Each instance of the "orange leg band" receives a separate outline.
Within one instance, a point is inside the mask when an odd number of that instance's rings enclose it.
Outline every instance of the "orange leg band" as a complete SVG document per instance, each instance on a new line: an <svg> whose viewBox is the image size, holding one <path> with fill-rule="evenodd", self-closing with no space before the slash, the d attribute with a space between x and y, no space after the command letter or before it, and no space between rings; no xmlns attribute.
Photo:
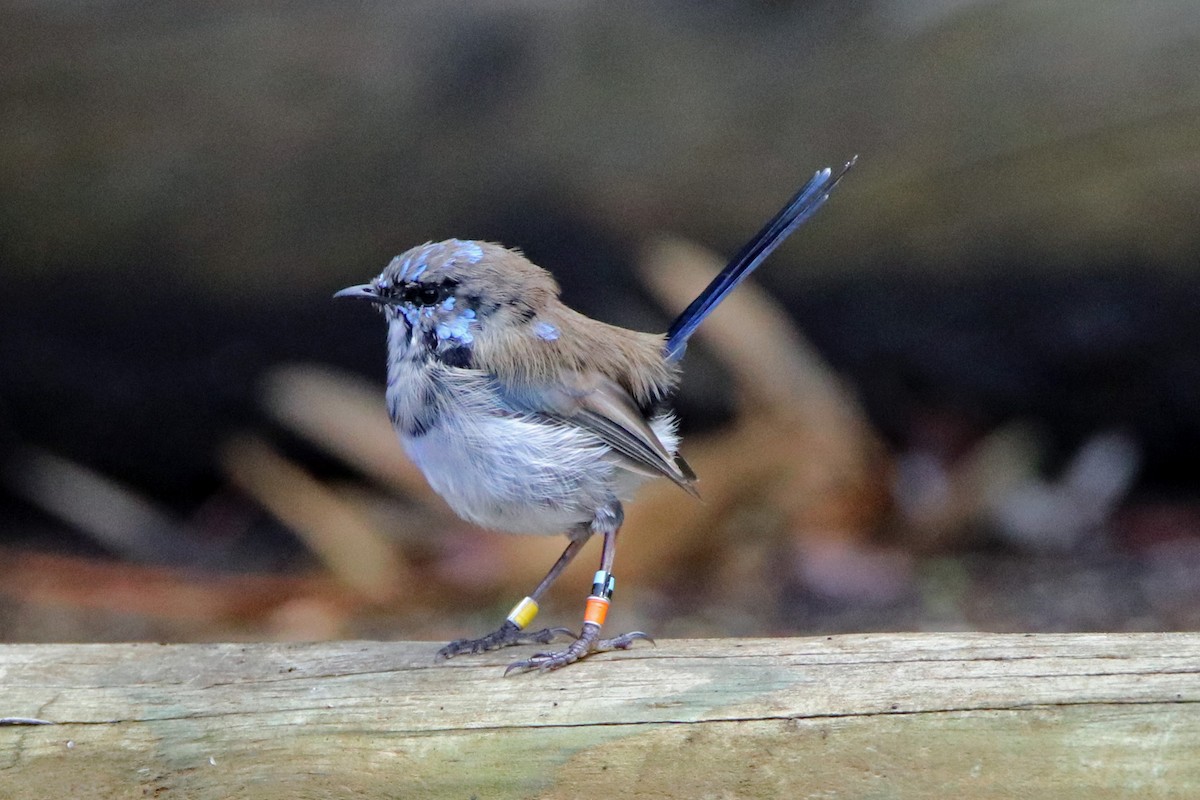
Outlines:
<svg viewBox="0 0 1200 800"><path fill-rule="evenodd" d="M608 599L595 596L587 597L584 619L585 622L590 622L598 626L602 627L606 619L610 603Z"/></svg>

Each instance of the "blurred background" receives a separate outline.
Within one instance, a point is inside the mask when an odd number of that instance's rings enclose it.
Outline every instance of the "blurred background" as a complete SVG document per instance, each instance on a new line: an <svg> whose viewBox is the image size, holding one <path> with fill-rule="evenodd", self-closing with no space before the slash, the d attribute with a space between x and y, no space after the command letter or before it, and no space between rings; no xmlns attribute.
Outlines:
<svg viewBox="0 0 1200 800"><path fill-rule="evenodd" d="M1185 2L942 0L721 3L294 3L12 1L0 15L0 641L452 638L489 632L552 564L565 540L485 533L455 519L405 461L383 414L384 326L376 313L329 299L414 244L454 236L516 245L559 278L568 304L625 327L658 330L816 168L861 158L830 201L712 321L689 352L678 408L703 503L668 485L650 485L629 509L616 568L620 586L610 625L668 636L786 635L868 630L1168 630L1200 627L1200 4ZM576 626L598 554L593 543L544 605L542 621Z"/></svg>

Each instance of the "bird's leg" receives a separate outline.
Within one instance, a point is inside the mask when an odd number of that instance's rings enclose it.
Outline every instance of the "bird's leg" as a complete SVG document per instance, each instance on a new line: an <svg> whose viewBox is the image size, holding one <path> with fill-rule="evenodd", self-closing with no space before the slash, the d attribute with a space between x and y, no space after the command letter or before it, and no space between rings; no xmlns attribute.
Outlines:
<svg viewBox="0 0 1200 800"><path fill-rule="evenodd" d="M584 621L580 636L564 650L555 652L538 652L528 659L511 663L505 672L537 670L545 672L569 665L594 653L620 649L629 649L636 640L653 641L650 636L638 630L609 639L600 639L599 634L605 620L615 584L612 574L617 534L624 516L619 502L614 500L597 514L591 526L593 531L603 534L604 540L600 570L595 575L591 594L587 599Z"/></svg>
<svg viewBox="0 0 1200 800"><path fill-rule="evenodd" d="M539 610L538 601L542 595L554 582L582 548L592 534L591 527L582 527L573 533L571 541L559 558L533 592L514 607L500 628L478 639L463 639L452 641L437 652L436 659L441 661L463 654L472 654L494 650L509 646L534 643L547 644L559 637L570 638L576 636L571 630L559 627L530 631L524 630L535 617Z"/></svg>

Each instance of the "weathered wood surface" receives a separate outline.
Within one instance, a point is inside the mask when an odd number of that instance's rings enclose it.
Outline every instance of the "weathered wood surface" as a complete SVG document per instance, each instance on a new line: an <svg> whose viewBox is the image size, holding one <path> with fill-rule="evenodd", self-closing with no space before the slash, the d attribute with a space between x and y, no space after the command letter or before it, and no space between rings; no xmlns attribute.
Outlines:
<svg viewBox="0 0 1200 800"><path fill-rule="evenodd" d="M915 634L783 639L666 641L655 647L601 657L556 674L502 677L502 668L518 651L433 664L430 643L26 645L0 646L0 717L29 719L0 726L0 798L463 798L554 797L1025 798L1200 798L1200 634L1047 635Z"/></svg>

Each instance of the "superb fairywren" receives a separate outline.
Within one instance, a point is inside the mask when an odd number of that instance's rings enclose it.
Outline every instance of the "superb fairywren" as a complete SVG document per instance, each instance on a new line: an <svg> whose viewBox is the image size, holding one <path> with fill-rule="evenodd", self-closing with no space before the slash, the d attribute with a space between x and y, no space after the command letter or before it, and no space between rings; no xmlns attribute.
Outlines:
<svg viewBox="0 0 1200 800"><path fill-rule="evenodd" d="M688 338L719 302L820 206L853 163L853 158L835 175L827 168L819 171L741 251L675 321L665 335L632 331L587 318L562 304L555 279L519 253L488 242L452 240L422 245L395 257L371 283L345 288L334 296L365 299L379 306L388 324L387 407L402 444L432 486L462 518L486 527L520 533L567 534L570 544L540 584L514 608L499 630L479 639L454 641L439 651L440 659L528 642L549 643L560 635L574 639L563 651L538 653L508 669L557 669L599 651L627 648L647 635L638 631L609 639L598 638L615 585L612 572L623 501L644 481L662 475L693 495L696 476L679 454L675 418L663 403L676 384ZM525 630L538 611L538 600L593 534L603 535L603 550L579 637L565 628Z"/></svg>

